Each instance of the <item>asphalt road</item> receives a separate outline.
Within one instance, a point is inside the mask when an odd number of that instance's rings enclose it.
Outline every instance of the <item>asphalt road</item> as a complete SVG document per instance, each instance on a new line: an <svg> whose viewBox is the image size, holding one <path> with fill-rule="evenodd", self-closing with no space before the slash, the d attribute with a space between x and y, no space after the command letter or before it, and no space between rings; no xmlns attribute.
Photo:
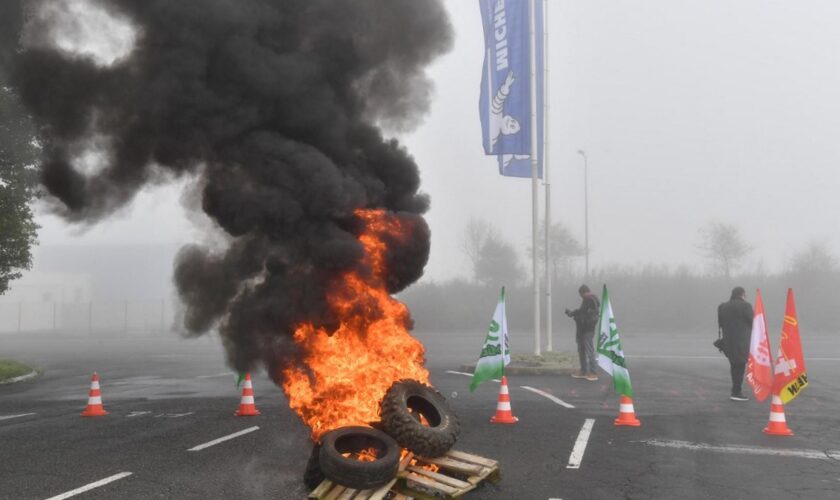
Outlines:
<svg viewBox="0 0 840 500"><path fill-rule="evenodd" d="M728 363L712 349L708 336L622 333L635 391L634 405L641 428L614 427L619 401L607 379L591 382L563 376L518 376L509 378L513 412L521 421L512 427L488 423L495 409L499 384L486 383L470 394L467 377L453 373L464 363L473 361L482 339L472 335L422 334L434 385L447 397L462 423L458 449L501 460L503 480L497 485L486 484L466 497L475 499L750 498L837 499L840 492L840 339L833 337L802 334L811 386L785 410L794 437L770 437L760 432L768 421L769 403L728 401ZM0 387L0 499L47 499L122 473L132 473L73 498L306 498L301 478L310 447L307 430L287 407L281 392L262 374L254 380L259 417L234 418L239 396L217 340L128 337L0 336L0 356L24 360L45 369L42 378ZM107 417L86 420L78 416L86 402L90 373L99 371ZM579 468L568 468L573 449L586 419L593 420ZM253 427L260 428L198 451L186 450ZM558 398L573 409L521 387L527 386ZM572 349L568 338L557 338L557 349ZM514 349L527 350L527 339L517 339Z"/></svg>

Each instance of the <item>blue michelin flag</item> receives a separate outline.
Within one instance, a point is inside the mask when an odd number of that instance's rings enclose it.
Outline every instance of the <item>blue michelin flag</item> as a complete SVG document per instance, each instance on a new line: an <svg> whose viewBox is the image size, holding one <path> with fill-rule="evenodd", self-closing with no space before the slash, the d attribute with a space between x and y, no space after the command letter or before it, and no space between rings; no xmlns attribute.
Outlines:
<svg viewBox="0 0 840 500"><path fill-rule="evenodd" d="M531 178L531 102L529 0L479 0L485 35L485 55L479 105L485 154L498 156L500 174L507 176ZM543 0L534 0L535 7L537 80L537 133L539 169L539 177L542 178L543 120Z"/></svg>

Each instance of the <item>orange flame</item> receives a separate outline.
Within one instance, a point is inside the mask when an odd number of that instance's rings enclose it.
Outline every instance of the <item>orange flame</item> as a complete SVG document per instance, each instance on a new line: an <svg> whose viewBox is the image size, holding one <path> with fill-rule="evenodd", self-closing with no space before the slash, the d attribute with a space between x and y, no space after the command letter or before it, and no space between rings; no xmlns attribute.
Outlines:
<svg viewBox="0 0 840 500"><path fill-rule="evenodd" d="M331 311L339 321L339 326L332 334L309 323L300 324L292 337L303 353L302 359L283 369L283 388L290 405L310 428L312 439L317 441L327 431L348 425L366 425L379 420L379 404L388 388L396 381L409 377L428 384L428 372L424 366L424 347L408 333L409 311L404 304L391 297L385 284L387 270L385 260L386 244L381 237L386 234L403 240L413 232L407 222L381 210L358 210L355 214L367 224L359 239L365 249L365 262L372 271L364 276L355 271L348 271L330 284L327 294L327 302Z"/></svg>
<svg viewBox="0 0 840 500"><path fill-rule="evenodd" d="M422 462L415 458L414 454L410 452L406 449L402 449L400 456L400 463L401 465L400 470L403 470L403 465L413 466L417 466L424 469L428 470L432 472L438 472L440 469L440 467L434 464ZM406 457L408 457L408 461L405 465Z"/></svg>
<svg viewBox="0 0 840 500"><path fill-rule="evenodd" d="M378 457L376 448L367 448L355 453L348 452L346 453L342 453L342 457L348 458L353 457L360 461L367 462L374 462Z"/></svg>

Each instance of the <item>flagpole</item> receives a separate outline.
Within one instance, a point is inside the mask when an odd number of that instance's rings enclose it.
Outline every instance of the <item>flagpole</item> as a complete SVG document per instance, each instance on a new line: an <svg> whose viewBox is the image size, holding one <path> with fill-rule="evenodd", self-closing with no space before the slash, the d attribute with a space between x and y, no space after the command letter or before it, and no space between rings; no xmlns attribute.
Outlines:
<svg viewBox="0 0 840 500"><path fill-rule="evenodd" d="M543 140L543 162L545 193L545 258L544 265L545 269L546 305L546 331L547 339L546 350L549 352L553 351L552 306L552 275L550 265L550 258L551 248L550 241L551 219L551 195L549 149L550 144L549 123L549 98L550 94L549 61L548 0L543 0L543 31L544 35L543 48L543 65L544 69L543 90L544 105L543 110L544 135Z"/></svg>
<svg viewBox="0 0 840 500"><path fill-rule="evenodd" d="M505 357L507 346L507 331L505 296L505 288L506 287L502 286L501 294L502 310L502 319L500 327L500 341L502 357L502 372L504 376Z"/></svg>
<svg viewBox="0 0 840 500"><path fill-rule="evenodd" d="M487 81L488 111L492 106L493 97L492 86L492 63L488 62L487 65ZM492 153L493 145L493 132L491 127L488 127L488 146ZM490 49L487 49L487 53L486 60L491 62L491 53Z"/></svg>
<svg viewBox="0 0 840 500"><path fill-rule="evenodd" d="M539 193L538 186L538 152L537 129L537 100L536 41L535 0L530 0L529 4L530 44L530 69L531 77L530 81L531 93L531 156L532 192L532 265L533 287L534 315L535 355L541 355L540 328L540 301L537 252L538 232Z"/></svg>

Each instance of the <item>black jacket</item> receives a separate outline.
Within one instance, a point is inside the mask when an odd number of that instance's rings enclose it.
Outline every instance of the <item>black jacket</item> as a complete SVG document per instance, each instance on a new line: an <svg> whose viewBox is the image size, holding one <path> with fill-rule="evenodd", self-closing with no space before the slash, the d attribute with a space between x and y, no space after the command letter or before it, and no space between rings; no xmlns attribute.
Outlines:
<svg viewBox="0 0 840 500"><path fill-rule="evenodd" d="M724 352L732 362L745 363L748 359L753 316L753 309L750 303L741 298L735 298L718 305L718 324L723 333L724 347Z"/></svg>
<svg viewBox="0 0 840 500"><path fill-rule="evenodd" d="M597 297L593 293L588 293L583 296L581 306L577 309L569 313L569 316L573 318L576 324L576 333L580 334L594 331L599 319L600 311L600 303Z"/></svg>

